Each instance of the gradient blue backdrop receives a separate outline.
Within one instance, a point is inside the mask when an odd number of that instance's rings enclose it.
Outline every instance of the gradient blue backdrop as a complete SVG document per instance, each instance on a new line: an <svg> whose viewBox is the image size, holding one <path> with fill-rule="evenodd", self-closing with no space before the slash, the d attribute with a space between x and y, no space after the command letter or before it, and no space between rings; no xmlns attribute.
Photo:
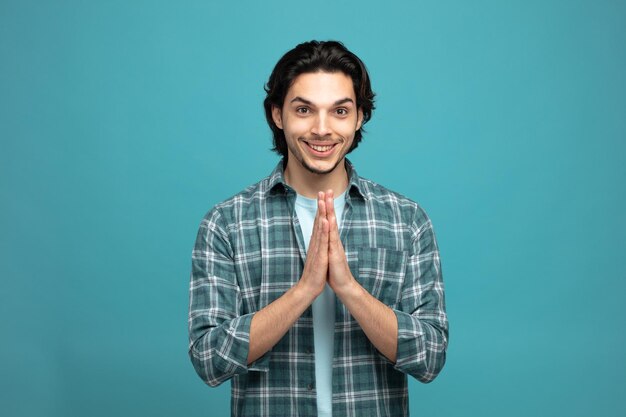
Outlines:
<svg viewBox="0 0 626 417"><path fill-rule="evenodd" d="M626 3L621 1L556 1L300 2L28 1L0 0L0 101L1 283L0 404L2 416L228 416L229 384L209 389L195 374L187 356L187 313L190 254L200 219L210 207L269 173L277 161L262 111L263 85L278 58L297 43L313 38L342 40L367 63L379 100L362 145L350 156L361 174L417 200L432 217L441 247L451 329L448 364L431 386L410 381L410 408L413 416L617 416L626 414L625 290L626 116Z"/></svg>

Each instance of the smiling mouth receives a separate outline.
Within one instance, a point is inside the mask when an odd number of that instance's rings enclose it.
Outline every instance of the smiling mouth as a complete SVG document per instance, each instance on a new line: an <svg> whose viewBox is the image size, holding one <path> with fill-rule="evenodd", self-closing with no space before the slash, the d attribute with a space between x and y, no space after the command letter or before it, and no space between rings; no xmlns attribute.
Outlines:
<svg viewBox="0 0 626 417"><path fill-rule="evenodd" d="M316 152L314 153L321 154L327 154L331 152L333 148L337 145L336 143L328 145L320 145L312 144L308 142L304 141L308 148Z"/></svg>

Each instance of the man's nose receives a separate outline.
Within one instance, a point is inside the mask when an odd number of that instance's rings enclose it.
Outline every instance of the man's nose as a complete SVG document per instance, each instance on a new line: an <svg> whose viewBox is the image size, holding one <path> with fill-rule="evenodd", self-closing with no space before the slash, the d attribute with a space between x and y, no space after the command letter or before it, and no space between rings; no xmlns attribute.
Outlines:
<svg viewBox="0 0 626 417"><path fill-rule="evenodd" d="M311 132L316 135L321 136L325 136L330 134L331 130L330 130L328 117L325 113L319 112L316 117Z"/></svg>

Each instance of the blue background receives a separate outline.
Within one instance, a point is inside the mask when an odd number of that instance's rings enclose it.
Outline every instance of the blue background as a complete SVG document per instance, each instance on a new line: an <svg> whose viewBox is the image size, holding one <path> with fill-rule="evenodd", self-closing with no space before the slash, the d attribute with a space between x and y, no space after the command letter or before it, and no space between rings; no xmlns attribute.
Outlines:
<svg viewBox="0 0 626 417"><path fill-rule="evenodd" d="M229 384L209 389L195 374L187 356L187 308L191 250L199 222L208 208L268 174L276 163L262 109L263 85L280 56L299 42L311 39L340 39L369 65L378 105L361 146L350 156L360 173L419 202L433 219L442 255L451 330L448 364L433 384L410 383L410 408L413 416L614 416L626 414L625 284L626 122L626 4L620 1L238 2L162 2L150 1L54 2L1 0L0 5L0 99L1 285L0 402L3 416L217 416L229 413Z"/></svg>

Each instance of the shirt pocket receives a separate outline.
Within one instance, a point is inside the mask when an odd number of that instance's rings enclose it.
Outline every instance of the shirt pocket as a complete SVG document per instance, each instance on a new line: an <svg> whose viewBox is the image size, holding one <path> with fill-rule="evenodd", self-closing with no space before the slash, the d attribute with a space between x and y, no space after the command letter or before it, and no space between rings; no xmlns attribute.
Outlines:
<svg viewBox="0 0 626 417"><path fill-rule="evenodd" d="M384 248L378 248L364 247L358 249L358 275L357 279L364 288L373 296L386 305L392 308L396 308L399 303L408 255L407 251L400 251Z"/></svg>

